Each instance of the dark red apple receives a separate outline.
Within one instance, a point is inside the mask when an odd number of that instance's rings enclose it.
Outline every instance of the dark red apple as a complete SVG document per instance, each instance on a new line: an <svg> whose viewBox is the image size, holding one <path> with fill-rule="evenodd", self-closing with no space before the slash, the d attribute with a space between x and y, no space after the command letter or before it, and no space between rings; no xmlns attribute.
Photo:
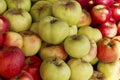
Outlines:
<svg viewBox="0 0 120 80"><path fill-rule="evenodd" d="M120 0L113 0L117 3L120 3Z"/></svg>
<svg viewBox="0 0 120 80"><path fill-rule="evenodd" d="M1 75L6 78L11 78L19 74L23 68L25 63L25 58L23 53L21 49L20 48L11 46L12 47L4 47L1 49L0 50L0 75Z"/></svg>
<svg viewBox="0 0 120 80"><path fill-rule="evenodd" d="M110 8L104 5L96 5L92 8L91 13L91 15L93 20L96 24L100 24L105 22L109 20L111 16L111 12Z"/></svg>
<svg viewBox="0 0 120 80"><path fill-rule="evenodd" d="M95 0L88 0L87 5L87 10L90 11L91 11L91 9L95 6L94 1Z"/></svg>
<svg viewBox="0 0 120 80"><path fill-rule="evenodd" d="M111 6L114 2L114 0L94 0L94 3L97 4L101 4L107 6Z"/></svg>
<svg viewBox="0 0 120 80"><path fill-rule="evenodd" d="M41 78L39 73L39 69L42 61L39 57L35 56L31 56L27 57L25 61L26 61L26 63L24 67L24 70L31 74L34 80L41 80Z"/></svg>
<svg viewBox="0 0 120 80"><path fill-rule="evenodd" d="M4 42L3 34L0 34L0 49L3 45L3 40Z"/></svg>
<svg viewBox="0 0 120 80"><path fill-rule="evenodd" d="M79 2L82 7L82 8L86 8L87 4L89 0L75 0Z"/></svg>
<svg viewBox="0 0 120 80"><path fill-rule="evenodd" d="M98 28L101 32L104 38L105 37L110 37L111 38L117 35L117 27L116 23L109 21L106 22L98 26Z"/></svg>
<svg viewBox="0 0 120 80"><path fill-rule="evenodd" d="M10 27L8 20L4 17L2 16L0 16L0 33L3 33L8 31Z"/></svg>
<svg viewBox="0 0 120 80"><path fill-rule="evenodd" d="M99 61L106 62L113 62L117 60L118 60L120 51L119 49L120 47L120 42L110 38L106 37L102 39L98 42L97 47L97 56L99 60Z"/></svg>
<svg viewBox="0 0 120 80"><path fill-rule="evenodd" d="M117 35L120 35L120 21L118 21L117 26Z"/></svg>
<svg viewBox="0 0 120 80"><path fill-rule="evenodd" d="M120 3L114 3L111 8L113 18L117 21L120 20Z"/></svg>

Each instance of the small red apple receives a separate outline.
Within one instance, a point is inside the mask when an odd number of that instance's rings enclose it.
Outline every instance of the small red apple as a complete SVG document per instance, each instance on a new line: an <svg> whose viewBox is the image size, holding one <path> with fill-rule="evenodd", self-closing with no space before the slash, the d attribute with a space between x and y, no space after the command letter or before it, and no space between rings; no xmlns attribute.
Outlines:
<svg viewBox="0 0 120 80"><path fill-rule="evenodd" d="M31 74L33 78L33 80L41 80L41 78L39 72L39 68L42 62L42 61L39 57L35 56L31 56L27 57L25 61L26 61L26 63L24 67L24 70Z"/></svg>
<svg viewBox="0 0 120 80"><path fill-rule="evenodd" d="M105 62L113 62L117 60L118 60L120 51L119 49L120 47L120 42L117 41L113 39L106 37L105 37L99 41L97 45L97 56L100 61Z"/></svg>
<svg viewBox="0 0 120 80"><path fill-rule="evenodd" d="M3 33L8 31L10 27L8 20L4 17L2 16L0 16L0 32L2 32Z"/></svg>
<svg viewBox="0 0 120 80"><path fill-rule="evenodd" d="M6 78L11 78L19 74L23 68L25 63L25 58L23 53L21 49L20 48L11 46L12 47L4 47L1 49L0 50L0 75L1 75Z"/></svg>

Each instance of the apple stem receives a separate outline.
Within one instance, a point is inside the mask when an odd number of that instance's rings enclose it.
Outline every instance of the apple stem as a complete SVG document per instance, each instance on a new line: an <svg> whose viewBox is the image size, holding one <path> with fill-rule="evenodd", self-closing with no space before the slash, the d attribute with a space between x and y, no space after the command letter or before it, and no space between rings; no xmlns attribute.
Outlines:
<svg viewBox="0 0 120 80"><path fill-rule="evenodd" d="M60 61L59 63L58 58L55 58L54 57L53 62L56 66L61 66L62 61L61 63Z"/></svg>

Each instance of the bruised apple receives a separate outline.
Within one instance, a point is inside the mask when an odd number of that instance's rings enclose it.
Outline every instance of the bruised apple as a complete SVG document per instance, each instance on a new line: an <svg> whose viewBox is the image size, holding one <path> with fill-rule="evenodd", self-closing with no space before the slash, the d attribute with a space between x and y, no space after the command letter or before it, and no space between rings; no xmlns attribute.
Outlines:
<svg viewBox="0 0 120 80"><path fill-rule="evenodd" d="M66 64L62 59L58 58L52 58L54 57L50 58L46 58L45 61L44 59L40 67L40 71L39 69L42 80L69 80L71 73L71 71L68 65L67 66L67 62Z"/></svg>

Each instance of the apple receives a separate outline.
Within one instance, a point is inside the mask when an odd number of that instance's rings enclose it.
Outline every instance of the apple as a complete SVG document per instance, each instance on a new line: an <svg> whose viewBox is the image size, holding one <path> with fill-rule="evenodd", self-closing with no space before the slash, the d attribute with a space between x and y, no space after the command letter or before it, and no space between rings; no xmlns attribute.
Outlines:
<svg viewBox="0 0 120 80"><path fill-rule="evenodd" d="M112 15L111 12L110 8L107 6L101 4L97 4L99 5L95 5L92 9L91 12L91 16L93 20L93 22L97 23L95 24L100 24L105 22L110 19L111 15Z"/></svg>
<svg viewBox="0 0 120 80"><path fill-rule="evenodd" d="M109 63L99 62L97 66L97 70L103 73L105 77L105 80L119 80L119 73L120 65L119 61L114 61L116 62Z"/></svg>
<svg viewBox="0 0 120 80"><path fill-rule="evenodd" d="M113 0L117 3L120 3L120 0Z"/></svg>
<svg viewBox="0 0 120 80"><path fill-rule="evenodd" d="M86 7L87 5L87 9L90 13L91 9L95 6L94 0L88 0L87 4Z"/></svg>
<svg viewBox="0 0 120 80"><path fill-rule="evenodd" d="M99 61L106 62L113 62L117 60L118 60L120 51L119 49L120 47L120 42L117 41L113 39L106 37L105 37L99 41L97 45L97 56L99 60Z"/></svg>
<svg viewBox="0 0 120 80"><path fill-rule="evenodd" d="M78 28L79 27L89 26L91 24L92 20L90 13L85 9L83 9L82 12L82 16L77 24Z"/></svg>
<svg viewBox="0 0 120 80"><path fill-rule="evenodd" d="M3 38L4 36L4 40L3 45L6 46L10 47L11 46L15 46L20 48L20 50L23 46L23 39L21 35L19 33L11 31L7 31L4 35Z"/></svg>
<svg viewBox="0 0 120 80"><path fill-rule="evenodd" d="M73 35L77 34L78 30L78 29L77 25L74 25L70 26L70 27L69 31L70 29L69 34L70 36Z"/></svg>
<svg viewBox="0 0 120 80"><path fill-rule="evenodd" d="M21 34L21 35L23 39L23 43L22 50L25 56L31 56L36 55L40 48L42 43L41 44L41 40L40 37L36 34L30 31L24 31L19 33Z"/></svg>
<svg viewBox="0 0 120 80"><path fill-rule="evenodd" d="M110 37L111 38L117 35L117 27L116 23L115 23L111 21L106 21L106 22L101 24L97 26L98 28L101 32L103 37Z"/></svg>
<svg viewBox="0 0 120 80"><path fill-rule="evenodd" d="M31 5L31 0L5 0L7 4L9 10L10 9L19 8L23 9L27 11L30 11Z"/></svg>
<svg viewBox="0 0 120 80"><path fill-rule="evenodd" d="M4 37L3 39L3 34L0 34L0 48L3 47Z"/></svg>
<svg viewBox="0 0 120 80"><path fill-rule="evenodd" d="M12 78L8 79L9 80L34 80L30 73L29 73L26 71L22 70L18 75Z"/></svg>
<svg viewBox="0 0 120 80"><path fill-rule="evenodd" d="M87 62L91 62L97 55L97 44L94 40L90 40L90 47L91 45L89 53L86 55L82 57L82 61L83 60Z"/></svg>
<svg viewBox="0 0 120 80"><path fill-rule="evenodd" d="M89 53L90 49L90 42L88 38L89 37L87 37L84 35L71 35L73 36L68 36L64 41L64 43L63 41L65 51L67 52L69 56L76 58L81 58Z"/></svg>
<svg viewBox="0 0 120 80"><path fill-rule="evenodd" d="M9 10L5 11L6 12L2 15L9 21L10 25L10 30L13 31L18 32L28 30L30 28L32 21L31 15L26 11L21 9L7 9Z"/></svg>
<svg viewBox="0 0 120 80"><path fill-rule="evenodd" d="M97 55L91 62L90 60L90 64L94 65L98 63L98 60L99 62Z"/></svg>
<svg viewBox="0 0 120 80"><path fill-rule="evenodd" d="M91 64L87 62L83 61L80 59L70 59L67 63L69 66L71 70L71 75L69 80L89 80L93 73L93 68Z"/></svg>
<svg viewBox="0 0 120 80"><path fill-rule="evenodd" d="M118 21L119 19L120 21L120 11L119 13L120 7L120 3L114 3L111 7L112 15L114 19Z"/></svg>
<svg viewBox="0 0 120 80"><path fill-rule="evenodd" d="M68 24L66 24L68 23L64 21L59 19L52 16L47 16L43 18L42 18L38 24L39 24L38 27L38 31L39 35L43 41L44 41L51 44L59 44L63 42L64 40L69 34L70 29Z"/></svg>
<svg viewBox="0 0 120 80"><path fill-rule="evenodd" d="M114 2L114 0L94 0L95 5L96 4L100 4L110 7Z"/></svg>
<svg viewBox="0 0 120 80"><path fill-rule="evenodd" d="M25 61L26 62L23 70L27 71L30 75L31 73L31 75L33 78L33 80L41 80L40 74L39 71L40 66L42 62L42 61L39 57L35 56L30 56L26 58Z"/></svg>
<svg viewBox="0 0 120 80"><path fill-rule="evenodd" d="M66 21L69 25L76 25L78 22L82 14L82 8L80 4L75 0L58 0L53 4L52 8L53 16L54 16L61 19L62 20Z"/></svg>
<svg viewBox="0 0 120 80"><path fill-rule="evenodd" d="M102 39L102 35L101 31L97 28L95 28L91 26L84 26L86 27L82 27L78 29L78 34L81 34L86 35L89 39L93 39L96 43L97 42Z"/></svg>
<svg viewBox="0 0 120 80"><path fill-rule="evenodd" d="M0 0L0 15L2 15L7 9L7 5L5 0Z"/></svg>
<svg viewBox="0 0 120 80"><path fill-rule="evenodd" d="M30 31L31 31L37 34L39 34L38 31L38 23L40 22L34 22L31 24Z"/></svg>
<svg viewBox="0 0 120 80"><path fill-rule="evenodd" d="M69 80L71 73L71 71L69 67L66 62L59 58L55 58L51 57L52 58L47 58L44 60L43 61L41 64L40 69L39 69L42 80Z"/></svg>
<svg viewBox="0 0 120 80"><path fill-rule="evenodd" d="M30 12L31 15L34 22L37 22L42 18L46 16L48 16L52 15L52 3L51 3L48 1L37 1L36 3L32 5Z"/></svg>
<svg viewBox="0 0 120 80"><path fill-rule="evenodd" d="M10 26L9 21L5 18L6 17L0 16L0 33L4 33L7 32L10 28Z"/></svg>
<svg viewBox="0 0 120 80"><path fill-rule="evenodd" d="M64 49L63 45L54 45L46 43L42 43L42 45L40 49L39 54L40 58L43 60L49 57L56 57L60 58L64 60L66 60L66 59L68 55Z"/></svg>
<svg viewBox="0 0 120 80"><path fill-rule="evenodd" d="M87 4L89 0L75 0L79 2L82 8L82 9L86 9Z"/></svg>
<svg viewBox="0 0 120 80"><path fill-rule="evenodd" d="M120 21L118 21L117 25L116 23L117 27L117 35L120 35Z"/></svg>
<svg viewBox="0 0 120 80"><path fill-rule="evenodd" d="M11 78L19 74L23 68L25 63L25 57L21 49L17 47L13 46L9 47L4 47L1 49L0 50L0 66L1 64L0 69L0 75L8 79L9 78Z"/></svg>

